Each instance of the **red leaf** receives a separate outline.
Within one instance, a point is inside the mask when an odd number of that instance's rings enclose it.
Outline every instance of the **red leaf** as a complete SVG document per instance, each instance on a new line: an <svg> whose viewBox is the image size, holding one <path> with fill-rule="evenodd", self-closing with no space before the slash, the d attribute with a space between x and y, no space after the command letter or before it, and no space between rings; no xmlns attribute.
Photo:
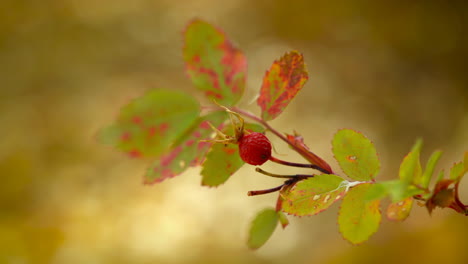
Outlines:
<svg viewBox="0 0 468 264"><path fill-rule="evenodd" d="M430 214L435 207L447 208L445 207L451 208L459 213L463 214L468 216L468 205L464 205L460 200L458 190L459 185L459 181L448 179L444 179L437 182L432 195L426 203L426 207ZM454 184L453 189L448 187Z"/></svg>
<svg viewBox="0 0 468 264"><path fill-rule="evenodd" d="M187 72L196 87L204 92L207 97L215 100L222 105L231 106L238 102L244 91L247 67L246 59L243 53L239 49L235 48L225 35L223 31L204 21L196 19L189 23L184 33L185 39L185 44L183 52Z"/></svg>
<svg viewBox="0 0 468 264"><path fill-rule="evenodd" d="M272 120L278 116L296 95L308 79L308 75L305 66L302 55L296 51L292 51L282 56L279 60L276 60L265 74L257 103L262 108L262 118L265 120Z"/></svg>
<svg viewBox="0 0 468 264"><path fill-rule="evenodd" d="M286 134L288 140L301 155L312 164L319 166L321 168L327 172L327 173L332 174L333 172L329 164L312 152L309 149L305 144L303 140L303 137L295 133L295 135L292 135Z"/></svg>
<svg viewBox="0 0 468 264"><path fill-rule="evenodd" d="M222 127L222 123L226 118L225 112L216 112L200 118L196 126L185 136L181 142L176 142L176 147L161 157L152 164L145 175L144 182L146 184L151 184L161 182L167 179L178 175L185 171L188 167L200 165L203 162L208 150L212 143L200 141L201 140L208 139L213 132L208 123L209 122L221 129Z"/></svg>
<svg viewBox="0 0 468 264"><path fill-rule="evenodd" d="M111 145L127 153L132 157L159 157L167 152L174 144L196 121L199 115L200 107L198 101L193 97L183 92L158 89L148 91L142 96L133 100L121 109L118 119L111 125L105 128L100 131L98 137L101 142Z"/></svg>

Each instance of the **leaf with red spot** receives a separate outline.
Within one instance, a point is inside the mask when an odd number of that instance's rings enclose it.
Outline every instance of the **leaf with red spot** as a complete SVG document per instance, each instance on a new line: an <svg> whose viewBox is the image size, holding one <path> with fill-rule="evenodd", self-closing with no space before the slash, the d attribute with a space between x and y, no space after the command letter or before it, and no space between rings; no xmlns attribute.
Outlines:
<svg viewBox="0 0 468 264"><path fill-rule="evenodd" d="M202 166L203 168L201 172L202 178L202 185L206 186L215 187L220 185L227 181L231 175L235 173L244 163L239 154L238 145L232 144L228 144L214 143L211 147ZM245 124L244 128L249 131L259 132L263 132L264 128L256 124L246 123ZM226 133L232 129L226 128L222 131Z"/></svg>
<svg viewBox="0 0 468 264"><path fill-rule="evenodd" d="M286 134L287 139L295 150L308 161L312 164L318 166L323 169L327 173L333 173L331 168L330 165L318 156L309 150L309 149L304 142L303 137L296 133L293 135Z"/></svg>
<svg viewBox="0 0 468 264"><path fill-rule="evenodd" d="M210 150L207 155L204 163L202 164L203 168L201 172L202 178L202 185L207 186L213 187L218 186L222 184L244 164L244 163L240 157L237 145L230 144L225 146L224 144L213 144Z"/></svg>
<svg viewBox="0 0 468 264"><path fill-rule="evenodd" d="M341 177L330 174L322 174L297 182L292 188L281 190L280 195L282 198L282 211L297 216L308 216L317 214L325 210L344 196L347 186L346 182Z"/></svg>
<svg viewBox="0 0 468 264"><path fill-rule="evenodd" d="M142 96L135 99L121 109L120 113L116 122L112 125L100 131L99 138L103 143L111 145L127 153L133 157L158 157L170 148L174 142L190 128L197 119L200 111L200 107L196 99L191 96L181 92L165 90L151 90Z"/></svg>
<svg viewBox="0 0 468 264"><path fill-rule="evenodd" d="M231 106L238 102L244 91L247 68L247 63L244 54L239 50L228 40L223 31L204 21L196 19L189 23L184 33L185 39L185 45L183 51L183 55L186 65L186 70L189 76L196 87L204 92L209 99L214 99L220 104L227 106Z"/></svg>
<svg viewBox="0 0 468 264"><path fill-rule="evenodd" d="M263 79L263 83L256 103L262 108L262 119L267 121L274 119L283 112L283 111L300 90L308 79L308 75L302 55L296 51L292 51L283 55L280 59L275 61L265 75Z"/></svg>
<svg viewBox="0 0 468 264"><path fill-rule="evenodd" d="M146 184L162 182L164 180L178 175L185 171L188 167L200 165L203 161L208 150L212 143L200 141L208 139L213 132L209 124L210 123L219 129L221 129L221 125L227 118L226 112L215 112L199 118L199 119L195 124L186 134L187 134L180 143L175 146L170 152L157 159L148 169L144 180Z"/></svg>
<svg viewBox="0 0 468 264"><path fill-rule="evenodd" d="M340 129L335 135L332 141L333 151L335 157L344 173L354 180L362 181L366 181L374 179L380 168L380 162L377 155L376 150L372 142L362 134L350 129Z"/></svg>
<svg viewBox="0 0 468 264"><path fill-rule="evenodd" d="M389 220L398 221L402 221L406 219L409 215L412 208L412 206L414 202L414 198L412 197L408 197L398 202L392 203L387 207L387 217Z"/></svg>
<svg viewBox="0 0 468 264"><path fill-rule="evenodd" d="M338 219L339 228L340 232L344 238L353 244L358 244L368 240L371 235L377 231L381 221L380 202L378 199L369 201L365 199L368 195L368 192L373 185L369 183L362 183L350 189L343 199L340 209Z"/></svg>

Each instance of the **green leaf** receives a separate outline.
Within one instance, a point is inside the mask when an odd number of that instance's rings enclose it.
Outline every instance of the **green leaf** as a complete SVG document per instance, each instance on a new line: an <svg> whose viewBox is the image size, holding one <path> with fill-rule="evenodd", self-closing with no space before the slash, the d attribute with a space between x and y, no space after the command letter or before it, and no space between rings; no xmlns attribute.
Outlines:
<svg viewBox="0 0 468 264"><path fill-rule="evenodd" d="M420 186L424 188L428 188L429 184L434 172L435 167L443 152L439 151L435 151L430 157L428 161L420 182L415 182L415 184L419 184Z"/></svg>
<svg viewBox="0 0 468 264"><path fill-rule="evenodd" d="M444 177L445 171L442 169L439 173L438 177L437 178L436 182L438 182L442 181Z"/></svg>
<svg viewBox="0 0 468 264"><path fill-rule="evenodd" d="M385 182L381 183L375 183L371 186L367 192L366 196L365 196L364 200L368 202L376 200L380 200L386 197L389 193L387 190L388 186L387 186L384 184Z"/></svg>
<svg viewBox="0 0 468 264"><path fill-rule="evenodd" d="M262 109L262 119L268 121L277 117L286 107L289 103L296 95L300 91L304 84L308 79L308 75L302 55L296 51L292 51L283 55L280 59L275 61L265 75L263 79L263 83L260 92L257 103Z"/></svg>
<svg viewBox="0 0 468 264"><path fill-rule="evenodd" d="M231 106L238 102L244 91L247 67L246 59L243 53L232 45L223 32L219 29L204 21L196 19L189 23L185 31L185 45L183 51L183 55L186 65L186 71L194 84L198 89L202 90L209 99L215 100L220 104L227 106Z"/></svg>
<svg viewBox="0 0 468 264"><path fill-rule="evenodd" d="M381 220L381 215L379 207L380 203L380 200L375 200L368 202L364 201L367 193L372 184L368 183L364 183L356 186L350 189L343 199L340 209L338 219L339 228L341 233L344 238L353 244L358 244L368 240L371 235L377 231Z"/></svg>
<svg viewBox="0 0 468 264"><path fill-rule="evenodd" d="M450 175L449 179L457 181L462 177L465 173L464 163L462 162L458 162L460 163L455 163L452 167L450 171Z"/></svg>
<svg viewBox="0 0 468 264"><path fill-rule="evenodd" d="M379 185L386 189L387 194L389 194L393 203L395 203L412 196L417 195L424 194L424 190L418 188L413 185L408 183L401 180L390 180L392 181L387 181L379 183L376 183L376 185Z"/></svg>
<svg viewBox="0 0 468 264"><path fill-rule="evenodd" d="M380 167L380 163L374 146L372 142L362 134L350 129L342 129L336 133L332 142L333 150L334 155L344 173L353 179L360 181L372 180L378 174Z"/></svg>
<svg viewBox="0 0 468 264"><path fill-rule="evenodd" d="M418 139L414 145L412 149L405 157L400 165L399 174L400 179L408 184L417 181L421 181L422 175L422 170L420 162L420 153L422 146L422 140Z"/></svg>
<svg viewBox="0 0 468 264"><path fill-rule="evenodd" d="M344 181L341 177L330 174L323 174L321 175L316 175L313 177L296 183L288 192L282 193L282 210L287 213L298 216L315 215L325 210L342 197L346 191L347 181Z"/></svg>
<svg viewBox="0 0 468 264"><path fill-rule="evenodd" d="M244 123L244 129L250 132L255 132L264 133L266 131L264 127L261 125L254 123Z"/></svg>
<svg viewBox="0 0 468 264"><path fill-rule="evenodd" d="M276 228L279 218L278 213L272 208L268 208L259 212L253 221L250 228L248 241L247 243L249 248L253 249L257 249L261 247L271 236Z"/></svg>
<svg viewBox="0 0 468 264"><path fill-rule="evenodd" d="M121 109L120 113L116 122L112 125L100 131L98 136L101 142L111 145L127 153L133 157L158 157L169 149L176 140L186 132L196 121L200 111L199 105L196 99L191 96L181 92L165 90L151 90L142 96L132 101Z"/></svg>
<svg viewBox="0 0 468 264"><path fill-rule="evenodd" d="M413 197L408 197L398 202L389 204L388 208L387 209L387 217L389 220L398 221L402 221L406 219L409 215L414 202L414 201Z"/></svg>
<svg viewBox="0 0 468 264"><path fill-rule="evenodd" d="M202 164L203 168L201 172L202 178L202 186L208 186L213 187L218 186L226 182L232 174L234 174L244 163L239 155L238 146L232 144L226 145L217 143L219 144L213 144L210 150L207 155L204 163Z"/></svg>
<svg viewBox="0 0 468 264"><path fill-rule="evenodd" d="M277 211L279 219L279 221L281 224L283 229L287 227L289 225L289 221L286 215L281 211Z"/></svg>
<svg viewBox="0 0 468 264"><path fill-rule="evenodd" d="M239 154L238 145L230 144L225 145L218 143L212 145L203 164L202 163L203 168L201 173L202 177L202 185L213 187L218 186L226 182L232 174L234 174L238 169L244 165L244 161L240 158ZM250 123L244 123L244 129L253 132L264 132L265 128L261 125ZM232 130L228 127L222 130L223 133L228 134L228 130ZM233 131L229 131L229 132L233 133Z"/></svg>
<svg viewBox="0 0 468 264"><path fill-rule="evenodd" d="M161 182L164 180L178 175L185 171L188 167L200 165L212 143L199 141L208 139L213 132L208 123L210 123L219 129L221 129L221 125L227 118L226 112L215 112L199 118L191 130L189 130L183 141L176 145L171 151L154 161L147 171L145 177L145 184L149 184Z"/></svg>

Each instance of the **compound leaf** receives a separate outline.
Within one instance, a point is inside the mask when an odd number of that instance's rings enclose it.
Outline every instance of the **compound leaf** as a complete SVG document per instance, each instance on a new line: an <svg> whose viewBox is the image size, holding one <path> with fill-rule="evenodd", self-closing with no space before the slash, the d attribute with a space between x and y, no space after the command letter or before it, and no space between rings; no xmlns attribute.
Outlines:
<svg viewBox="0 0 468 264"><path fill-rule="evenodd" d="M380 203L380 200L366 201L365 198L369 189L372 184L368 183L360 184L350 189L343 199L339 212L338 221L340 232L344 238L353 244L358 244L368 240L371 235L377 231L381 220L381 215L379 207Z"/></svg>
<svg viewBox="0 0 468 264"><path fill-rule="evenodd" d="M300 91L304 84L308 79L308 75L302 55L296 51L292 51L283 55L280 59L275 61L265 75L263 81L259 96L256 103L261 107L263 120L271 120L277 117L286 107L289 103L296 95Z"/></svg>
<svg viewBox="0 0 468 264"><path fill-rule="evenodd" d="M191 130L189 130L184 140L175 146L171 151L154 161L147 171L144 180L145 184L157 183L180 174L185 171L188 167L201 165L211 144L212 143L200 141L208 139L213 132L213 131L209 125L209 122L220 130L222 124L227 118L226 112L215 112L199 118Z"/></svg>
<svg viewBox="0 0 468 264"><path fill-rule="evenodd" d="M282 210L287 213L297 216L315 215L323 211L329 207L335 202L342 198L346 190L346 182L341 177L330 174L324 174L320 175L316 175L313 177L299 182L286 192L282 192Z"/></svg>
<svg viewBox="0 0 468 264"><path fill-rule="evenodd" d="M374 146L372 142L362 134L350 129L342 129L337 132L334 137L332 143L334 155L344 173L353 179L360 181L365 181L374 179L380 168L380 163Z"/></svg>
<svg viewBox="0 0 468 264"><path fill-rule="evenodd" d="M278 213L272 208L268 208L259 212L252 222L249 233L248 241L247 243L249 248L253 249L257 249L261 247L271 236L276 228L278 223L279 217Z"/></svg>
<svg viewBox="0 0 468 264"><path fill-rule="evenodd" d="M219 103L226 106L231 106L238 102L243 93L245 85L247 66L246 58L242 52L233 46L221 30L202 20L197 19L189 23L184 33L185 39L185 45L183 51L183 55L186 65L186 70L189 76L196 87L204 92L209 99L214 99Z"/></svg>
<svg viewBox="0 0 468 264"><path fill-rule="evenodd" d="M132 101L121 109L120 113L116 122L112 125L100 131L98 137L103 143L111 145L127 153L133 157L155 157L159 156L169 149L175 141L189 129L197 119L200 111L199 105L196 99L182 92L165 90L151 90L142 96Z"/></svg>

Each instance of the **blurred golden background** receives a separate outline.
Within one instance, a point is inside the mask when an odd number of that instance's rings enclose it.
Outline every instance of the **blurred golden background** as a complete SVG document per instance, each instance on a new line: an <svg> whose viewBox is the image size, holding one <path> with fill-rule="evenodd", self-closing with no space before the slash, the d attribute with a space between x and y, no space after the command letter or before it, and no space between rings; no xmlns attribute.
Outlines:
<svg viewBox="0 0 468 264"><path fill-rule="evenodd" d="M196 93L185 75L181 53L183 28L192 17L200 17L224 29L229 37L245 52L249 62L248 89L242 106L258 114L258 108L252 102L260 86L264 72L274 60L293 48L304 53L310 76L308 83L280 118L272 122L273 126L284 132L295 130L303 134L308 145L338 170L332 158L330 140L339 128L355 128L374 140L383 165L379 179L397 178L399 163L418 136L424 138L423 163L434 149L445 150L438 169L449 169L468 149L468 33L467 29L468 5L466 1L353 1L342 2L299 0L280 1L214 0L184 1L154 0L5 0L0 9L0 175L0 263L377 263L468 263L468 218L449 210L436 210L430 217L424 208L416 206L406 222L394 223L384 219L379 232L362 246L352 246L341 238L336 221L338 205L317 216L291 219L291 225L285 230L278 229L268 243L258 251L249 251L245 245L248 223L259 209L274 205L276 196L246 197L247 191L280 185L280 181L256 174L251 166L245 166L223 186L213 189L200 186L199 168L195 168L178 177L154 186L143 186L142 176L149 161L131 159L95 141L96 132L113 121L120 107L149 89L162 87ZM272 139L283 159L298 161L302 160L280 142ZM266 163L264 170L292 173L292 169ZM466 179L460 186L462 201L468 202L468 183Z"/></svg>

